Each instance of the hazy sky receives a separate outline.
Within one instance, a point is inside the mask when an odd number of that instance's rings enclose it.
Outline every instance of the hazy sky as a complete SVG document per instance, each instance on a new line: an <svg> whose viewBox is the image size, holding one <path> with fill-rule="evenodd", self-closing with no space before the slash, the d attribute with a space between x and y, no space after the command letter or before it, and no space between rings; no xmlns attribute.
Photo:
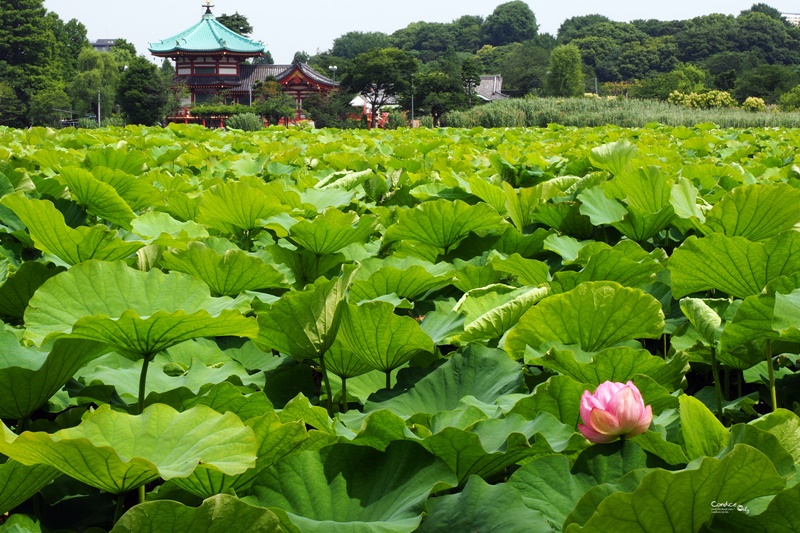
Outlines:
<svg viewBox="0 0 800 533"><path fill-rule="evenodd" d="M488 16L503 0L461 0L457 1L423 0L301 0L274 2L259 0L216 0L213 11L216 15L239 13L247 16L254 29L253 38L264 42L271 52L276 63L289 63L297 50L312 54L330 49L334 39L350 31L379 31L390 33L416 21L449 22L463 15ZM135 45L138 53L151 57L147 51L149 44L175 35L198 21L204 11L201 0L142 0L125 2L117 0L45 0L44 7L57 13L65 21L75 18L87 26L89 40L124 38ZM598 13L618 21L654 18L664 20L685 19L711 13L737 14L753 5L757 0L670 0L666 1L592 0L528 2L536 16L541 31L555 35L562 21L574 16ZM767 3L780 10L790 9L796 4L787 0Z"/></svg>

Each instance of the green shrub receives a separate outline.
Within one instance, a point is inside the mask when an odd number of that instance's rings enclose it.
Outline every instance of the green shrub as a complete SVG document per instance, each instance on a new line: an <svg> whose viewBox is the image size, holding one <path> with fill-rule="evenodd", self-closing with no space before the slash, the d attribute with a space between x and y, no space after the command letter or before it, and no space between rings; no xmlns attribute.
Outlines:
<svg viewBox="0 0 800 533"><path fill-rule="evenodd" d="M90 129L94 129L98 127L97 120L96 118L83 117L78 120L77 124L78 128Z"/></svg>
<svg viewBox="0 0 800 533"><path fill-rule="evenodd" d="M102 119L102 127L124 127L126 124L124 118L120 116L113 116L108 118Z"/></svg>
<svg viewBox="0 0 800 533"><path fill-rule="evenodd" d="M779 105L782 111L795 111L800 110L800 84L789 91L785 93L780 97L779 101Z"/></svg>
<svg viewBox="0 0 800 533"><path fill-rule="evenodd" d="M694 109L735 108L737 104L731 94L726 91L713 90L701 93L694 93L685 94L678 91L673 91L669 96L668 101L673 104L682 105Z"/></svg>
<svg viewBox="0 0 800 533"><path fill-rule="evenodd" d="M750 96L742 104L742 109L749 111L755 112L759 111L763 111L767 108L765 102L762 98Z"/></svg>
<svg viewBox="0 0 800 533"><path fill-rule="evenodd" d="M393 109L388 113L388 118L386 124L386 129L396 129L408 126L408 121L405 113L394 109Z"/></svg>
<svg viewBox="0 0 800 533"><path fill-rule="evenodd" d="M232 116L226 120L226 127L230 129L235 129L245 131L259 131L263 129L263 119L254 113L243 113Z"/></svg>

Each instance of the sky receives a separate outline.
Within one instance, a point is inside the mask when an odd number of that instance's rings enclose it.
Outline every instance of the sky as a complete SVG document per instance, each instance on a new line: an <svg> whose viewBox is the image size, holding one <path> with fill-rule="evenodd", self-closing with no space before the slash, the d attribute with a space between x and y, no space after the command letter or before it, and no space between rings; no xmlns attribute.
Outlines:
<svg viewBox="0 0 800 533"><path fill-rule="evenodd" d="M254 28L251 38L264 42L277 64L289 64L297 50L313 54L331 49L335 38L351 31L379 31L389 34L415 21L448 22L465 15L489 16L496 7L505 2L490 0L297 0L274 2L259 0L215 0L213 11L215 15L239 13L246 16ZM89 40L123 38L134 44L139 54L157 62L147 51L149 44L176 35L200 20L204 11L202 0L141 0L128 2L103 0L44 0L44 7L58 14L65 22L75 17L87 27ZM537 19L540 33L555 34L563 21L574 16L593 14L605 15L613 20L626 22L639 19L681 20L712 13L736 14L752 6L758 0L671 0L667 1L593 0L528 2ZM781 11L790 10L796 4L787 0L765 2Z"/></svg>

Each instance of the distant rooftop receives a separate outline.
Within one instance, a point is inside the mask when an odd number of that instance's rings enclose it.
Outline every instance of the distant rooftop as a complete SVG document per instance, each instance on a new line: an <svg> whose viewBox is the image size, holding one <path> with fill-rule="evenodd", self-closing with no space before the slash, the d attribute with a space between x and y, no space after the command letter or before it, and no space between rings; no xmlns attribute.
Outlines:
<svg viewBox="0 0 800 533"><path fill-rule="evenodd" d="M90 43L92 47L96 50L100 52L110 52L116 41L116 39L99 39Z"/></svg>
<svg viewBox="0 0 800 533"><path fill-rule="evenodd" d="M789 22L797 26L800 26L800 13L782 13L783 18L784 18Z"/></svg>

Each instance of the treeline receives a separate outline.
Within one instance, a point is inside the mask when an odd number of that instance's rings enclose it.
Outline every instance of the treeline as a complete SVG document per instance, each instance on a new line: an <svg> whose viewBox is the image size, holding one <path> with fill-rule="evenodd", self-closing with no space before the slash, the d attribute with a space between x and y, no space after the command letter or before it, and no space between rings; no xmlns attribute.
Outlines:
<svg viewBox="0 0 800 533"><path fill-rule="evenodd" d="M65 22L56 14L45 9L41 0L13 0L0 2L0 125L23 127L31 125L57 125L63 120L74 120L85 126L96 125L98 113L105 125L126 121L150 124L159 121L169 105L174 71L170 63L166 61L161 70L136 53L135 47L123 39L117 40L109 53L98 52L90 44L85 26L75 18Z"/></svg>
<svg viewBox="0 0 800 533"><path fill-rule="evenodd" d="M346 89L359 89L348 82L354 69L363 69L365 63L358 58L384 48L397 48L418 61L416 100L417 112L431 114L435 121L443 112L471 107L469 82L476 74L502 74L504 83L503 92L511 96L573 96L588 92L648 99L667 100L674 91L686 94L717 90L728 92L741 103L749 97L761 98L768 104L783 103L786 110L800 107L800 77L797 66L800 62L800 30L783 18L778 10L761 2L735 16L714 14L679 21L639 20L629 23L613 21L601 14L573 17L563 22L555 36L539 33L535 15L526 2L518 0L499 5L487 18L467 14L449 23L416 22L391 34L376 32L350 32L336 39L331 49L315 56L299 53L299 57L322 72L334 65ZM397 99L406 109L410 108L410 85L397 93ZM578 69L561 68L574 52L580 57Z"/></svg>

